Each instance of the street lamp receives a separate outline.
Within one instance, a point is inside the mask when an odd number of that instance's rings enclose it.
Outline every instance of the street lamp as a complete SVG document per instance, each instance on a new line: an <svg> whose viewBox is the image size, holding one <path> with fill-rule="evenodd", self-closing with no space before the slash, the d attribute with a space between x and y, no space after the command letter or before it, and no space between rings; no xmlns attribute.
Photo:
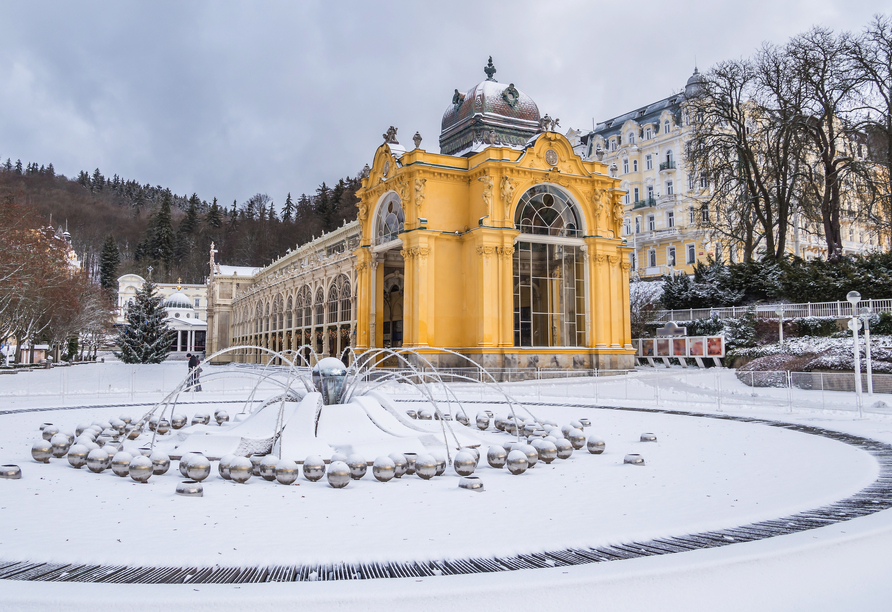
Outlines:
<svg viewBox="0 0 892 612"><path fill-rule="evenodd" d="M779 318L779 342L782 346L784 342L783 330L784 312L783 305L780 305L775 311Z"/></svg>
<svg viewBox="0 0 892 612"><path fill-rule="evenodd" d="M873 396L872 365L870 337L870 320L872 313L872 309L869 307L862 307L859 312L864 326L865 344L866 359L867 377L868 395Z"/></svg>
<svg viewBox="0 0 892 612"><path fill-rule="evenodd" d="M860 361L860 351L858 335L858 330L861 326L861 320L858 318L856 309L861 297L860 293L856 291L852 291L847 294L846 299L851 303L853 316L848 323L848 327L853 331L853 344L856 394L859 412L859 418L863 418L862 405L862 387Z"/></svg>

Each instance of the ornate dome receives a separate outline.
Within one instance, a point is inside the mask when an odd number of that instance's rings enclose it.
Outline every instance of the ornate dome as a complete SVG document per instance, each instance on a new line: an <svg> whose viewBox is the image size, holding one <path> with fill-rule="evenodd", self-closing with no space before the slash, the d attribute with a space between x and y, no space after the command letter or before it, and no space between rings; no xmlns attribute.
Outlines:
<svg viewBox="0 0 892 612"><path fill-rule="evenodd" d="M691 77L687 81L685 89L685 97L690 98L695 97L701 89L702 77L696 67Z"/></svg>
<svg viewBox="0 0 892 612"><path fill-rule="evenodd" d="M540 113L535 102L511 83L507 85L499 83L491 77L496 72L491 60L485 71L489 77L464 94L455 89L452 103L443 114L440 139L441 154L462 155L480 143L517 147L522 146L539 131Z"/></svg>
<svg viewBox="0 0 892 612"><path fill-rule="evenodd" d="M166 308L183 309L187 309L194 310L194 307L190 299L184 294L178 291L177 291L163 301L162 305Z"/></svg>

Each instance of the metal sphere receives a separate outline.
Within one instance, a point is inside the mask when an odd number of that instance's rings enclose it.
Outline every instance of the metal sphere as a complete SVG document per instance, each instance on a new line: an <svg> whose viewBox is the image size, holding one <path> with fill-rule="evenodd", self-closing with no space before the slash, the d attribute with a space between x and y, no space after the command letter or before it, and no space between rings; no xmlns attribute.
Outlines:
<svg viewBox="0 0 892 612"><path fill-rule="evenodd" d="M415 474L416 470L416 465L417 453L402 453L406 461L406 469L405 474L410 476Z"/></svg>
<svg viewBox="0 0 892 612"><path fill-rule="evenodd" d="M557 458L557 448L555 444L549 441L542 439L536 439L533 444L538 453L538 459L542 461L546 464L550 464L553 460Z"/></svg>
<svg viewBox="0 0 892 612"><path fill-rule="evenodd" d="M587 418L581 418L577 421L582 425L582 428L590 427L591 425L591 421Z"/></svg>
<svg viewBox="0 0 892 612"><path fill-rule="evenodd" d="M560 428L560 430L562 434L565 438L567 438L571 429L574 429L571 425L567 424Z"/></svg>
<svg viewBox="0 0 892 612"><path fill-rule="evenodd" d="M55 458L63 458L69 449L71 444L68 436L62 433L57 433L51 437L50 442L52 449L52 453Z"/></svg>
<svg viewBox="0 0 892 612"><path fill-rule="evenodd" d="M186 426L187 422L187 416L177 413L172 415L170 422L171 426L174 430L178 430Z"/></svg>
<svg viewBox="0 0 892 612"><path fill-rule="evenodd" d="M522 444L517 448L525 454L527 458L528 468L531 469L538 463L539 457L538 450L530 444Z"/></svg>
<svg viewBox="0 0 892 612"><path fill-rule="evenodd" d="M578 450L582 448L586 445L586 441L585 434L579 429L574 428L569 431L567 438L575 450Z"/></svg>
<svg viewBox="0 0 892 612"><path fill-rule="evenodd" d="M458 415L457 415L455 419L456 421L465 426L469 426L470 422L466 414L462 413Z"/></svg>
<svg viewBox="0 0 892 612"><path fill-rule="evenodd" d="M42 435L43 439L48 441L55 435L60 431L59 427L51 424L47 424L42 430Z"/></svg>
<svg viewBox="0 0 892 612"><path fill-rule="evenodd" d="M222 426L222 424L228 422L230 418L227 412L222 410L220 410L215 413L215 419L218 425Z"/></svg>
<svg viewBox="0 0 892 612"><path fill-rule="evenodd" d="M334 461L328 465L327 479L330 485L334 488L338 489L346 487L349 483L351 479L351 472L349 467L344 461Z"/></svg>
<svg viewBox="0 0 892 612"><path fill-rule="evenodd" d="M406 458L402 453L393 453L388 456L394 463L394 478L400 478L406 474L408 466Z"/></svg>
<svg viewBox="0 0 892 612"><path fill-rule="evenodd" d="M435 476L440 476L444 474L446 470L447 466L447 457L443 452L435 450L430 452L431 456L433 456L437 463L437 468Z"/></svg>
<svg viewBox="0 0 892 612"><path fill-rule="evenodd" d="M141 447L138 449L141 455L146 457L150 457L153 451L150 447Z"/></svg>
<svg viewBox="0 0 892 612"><path fill-rule="evenodd" d="M71 446L68 452L68 460L71 466L78 469L86 464L86 458L90 450L84 444L76 444Z"/></svg>
<svg viewBox="0 0 892 612"><path fill-rule="evenodd" d="M501 417L496 417L494 420L494 427L499 431L505 431L506 425L506 420Z"/></svg>
<svg viewBox="0 0 892 612"><path fill-rule="evenodd" d="M423 455L418 455L415 461L415 470L418 476L424 480L428 480L432 478L436 475L437 467L437 463L436 458L429 454L421 454Z"/></svg>
<svg viewBox="0 0 892 612"><path fill-rule="evenodd" d="M367 464L365 458L358 454L353 454L348 457L346 462L350 470L350 475L353 480L358 480L364 477L367 471Z"/></svg>
<svg viewBox="0 0 892 612"><path fill-rule="evenodd" d="M511 435L515 435L517 432L517 427L516 423L512 420L507 420L505 423L505 431Z"/></svg>
<svg viewBox="0 0 892 612"><path fill-rule="evenodd" d="M131 454L125 451L119 451L112 456L111 465L111 469L114 474L120 477L125 477L129 475L129 465L133 458Z"/></svg>
<svg viewBox="0 0 892 612"><path fill-rule="evenodd" d="M409 409L411 410L406 410L406 413L409 418L413 419L417 419L417 415L418 416L416 411Z"/></svg>
<svg viewBox="0 0 892 612"><path fill-rule="evenodd" d="M131 460L129 466L129 472L130 476L135 482L146 483L153 474L154 467L151 459L143 455L138 455Z"/></svg>
<svg viewBox="0 0 892 612"><path fill-rule="evenodd" d="M523 429L523 433L528 436L533 434L536 430L540 428L539 424L533 421L529 421L524 424Z"/></svg>
<svg viewBox="0 0 892 612"><path fill-rule="evenodd" d="M283 459L277 462L275 468L275 480L279 483L285 485L290 485L296 481L300 473L300 468L295 462Z"/></svg>
<svg viewBox="0 0 892 612"><path fill-rule="evenodd" d="M266 455L262 454L253 454L249 459L252 464L252 475L260 477L260 464Z"/></svg>
<svg viewBox="0 0 892 612"><path fill-rule="evenodd" d="M132 422L132 418L128 415L120 415L118 418L122 421L127 425L131 424Z"/></svg>
<svg viewBox="0 0 892 612"><path fill-rule="evenodd" d="M101 435L96 438L95 442L101 446L105 446L108 443L113 441L113 437L106 435Z"/></svg>
<svg viewBox="0 0 892 612"><path fill-rule="evenodd" d="M569 423L571 427L572 427L576 429L582 430L584 426L583 425L580 420L574 420Z"/></svg>
<svg viewBox="0 0 892 612"><path fill-rule="evenodd" d="M641 466L645 465L643 457L639 454L627 454L624 458L624 464L638 465Z"/></svg>
<svg viewBox="0 0 892 612"><path fill-rule="evenodd" d="M235 456L231 454L227 454L220 458L218 465L218 472L221 477L226 480L231 480L230 472L229 472L231 460L235 458Z"/></svg>
<svg viewBox="0 0 892 612"><path fill-rule="evenodd" d="M158 422L159 421L158 417L154 416L153 416L149 419L148 423L148 427L150 431L156 431Z"/></svg>
<svg viewBox="0 0 892 612"><path fill-rule="evenodd" d="M569 459L573 452L573 447L569 440L562 438L558 439L555 445L557 449L557 457L562 460Z"/></svg>
<svg viewBox="0 0 892 612"><path fill-rule="evenodd" d="M372 472L375 479L381 482L386 482L395 477L396 466L395 462L391 457L384 455L385 456L380 456L375 460L372 468Z"/></svg>
<svg viewBox="0 0 892 612"><path fill-rule="evenodd" d="M206 413L196 413L193 417L191 423L193 425L205 425L209 424L210 420L210 415Z"/></svg>
<svg viewBox="0 0 892 612"><path fill-rule="evenodd" d="M127 438L130 440L134 440L139 437L141 431L140 426L128 425Z"/></svg>
<svg viewBox="0 0 892 612"><path fill-rule="evenodd" d="M123 434L126 428L126 424L122 419L117 418L111 420L111 425L114 430L118 432L118 434Z"/></svg>
<svg viewBox="0 0 892 612"><path fill-rule="evenodd" d="M265 480L270 482L276 479L276 466L278 462L278 458L273 455L266 455L261 461L259 467L259 475Z"/></svg>
<svg viewBox="0 0 892 612"><path fill-rule="evenodd" d="M506 462L506 466L511 474L516 475L524 473L528 467L527 456L522 450L513 450L507 455Z"/></svg>
<svg viewBox="0 0 892 612"><path fill-rule="evenodd" d="M473 476L465 476L460 479L459 484L459 488L479 492L484 490L483 484L479 477Z"/></svg>
<svg viewBox="0 0 892 612"><path fill-rule="evenodd" d="M10 464L7 464L0 466L0 479L21 479L22 472L20 467L16 465Z"/></svg>
<svg viewBox="0 0 892 612"><path fill-rule="evenodd" d="M186 472L189 479L200 482L207 478L210 474L211 470L211 463L203 454L193 453L186 463Z"/></svg>
<svg viewBox="0 0 892 612"><path fill-rule="evenodd" d="M653 442L657 441L657 438L655 434L651 433L642 433L640 437L640 441L643 442Z"/></svg>
<svg viewBox="0 0 892 612"><path fill-rule="evenodd" d="M164 419L160 419L157 424L156 429L157 433L163 435L170 431L170 424L168 420Z"/></svg>
<svg viewBox="0 0 892 612"><path fill-rule="evenodd" d="M104 445L103 448L107 452L112 456L118 451L122 450L123 444L119 441L115 440L111 440Z"/></svg>
<svg viewBox="0 0 892 612"><path fill-rule="evenodd" d="M154 450L150 456L150 458L153 464L153 471L154 475L163 475L170 469L170 460L167 454L159 450Z"/></svg>
<svg viewBox="0 0 892 612"><path fill-rule="evenodd" d="M86 464L89 470L95 473L100 473L107 468L110 460L108 453L102 449L94 449L88 453L86 460Z"/></svg>
<svg viewBox="0 0 892 612"><path fill-rule="evenodd" d="M88 452L97 448L100 448L99 445L94 442L89 442L82 445L86 447Z"/></svg>
<svg viewBox="0 0 892 612"><path fill-rule="evenodd" d="M46 423L42 423L39 427L39 429L41 432L43 431L45 427L52 425L52 423L48 422L44 422Z"/></svg>
<svg viewBox="0 0 892 612"><path fill-rule="evenodd" d="M432 420L433 418L433 413L432 411L428 409L424 409L418 413L418 419L421 420Z"/></svg>
<svg viewBox="0 0 892 612"><path fill-rule="evenodd" d="M191 480L186 480L178 484L176 488L176 492L178 495L192 497L203 497L203 488L202 483Z"/></svg>
<svg viewBox="0 0 892 612"><path fill-rule="evenodd" d="M85 430L90 426L86 424L78 424L76 427L75 432L76 436L78 436L82 435Z"/></svg>
<svg viewBox="0 0 892 612"><path fill-rule="evenodd" d="M53 456L52 450L52 445L48 440L42 439L34 443L31 450L32 457L38 462L49 463L49 459Z"/></svg>
<svg viewBox="0 0 892 612"><path fill-rule="evenodd" d="M480 457L480 452L478 448L474 447L470 447L466 446L461 448L460 451L465 451L470 453L474 456L475 460L475 466L479 465Z"/></svg>
<svg viewBox="0 0 892 612"><path fill-rule="evenodd" d="M453 463L453 467L456 473L461 476L468 476L474 473L477 466L477 462L473 454L464 450L458 452L455 456Z"/></svg>
<svg viewBox="0 0 892 612"><path fill-rule="evenodd" d="M604 440L603 440L595 435L591 435L588 439L586 443L587 450L592 454L600 454L604 452L606 446Z"/></svg>
<svg viewBox="0 0 892 612"><path fill-rule="evenodd" d="M550 443L556 444L556 443L559 438L551 435L548 435L543 438L541 438L542 440L552 442Z"/></svg>
<svg viewBox="0 0 892 612"><path fill-rule="evenodd" d="M495 446L490 446L487 453L487 460L489 465L494 468L499 469L505 466L507 456L507 452L503 447Z"/></svg>
<svg viewBox="0 0 892 612"><path fill-rule="evenodd" d="M313 482L319 481L326 473L326 466L321 456L317 455L311 455L306 458L303 464L303 473L305 478L310 481Z"/></svg>
<svg viewBox="0 0 892 612"><path fill-rule="evenodd" d="M184 478L188 478L186 468L188 461L195 453L189 452L182 455L178 463L178 469L180 473Z"/></svg>
<svg viewBox="0 0 892 612"><path fill-rule="evenodd" d="M331 455L329 463L331 463L337 461L341 461L346 463L348 458L346 454L336 452Z"/></svg>
<svg viewBox="0 0 892 612"><path fill-rule="evenodd" d="M250 459L246 457L236 456L229 462L229 473L232 481L239 483L244 483L248 481L253 474L253 465Z"/></svg>

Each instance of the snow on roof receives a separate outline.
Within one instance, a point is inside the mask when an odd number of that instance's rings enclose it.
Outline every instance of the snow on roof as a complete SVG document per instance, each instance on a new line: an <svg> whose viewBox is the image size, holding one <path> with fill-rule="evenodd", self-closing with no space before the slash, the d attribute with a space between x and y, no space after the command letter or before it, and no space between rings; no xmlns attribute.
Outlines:
<svg viewBox="0 0 892 612"><path fill-rule="evenodd" d="M239 266L217 265L218 275L225 275L253 276L259 272L261 268L244 266Z"/></svg>

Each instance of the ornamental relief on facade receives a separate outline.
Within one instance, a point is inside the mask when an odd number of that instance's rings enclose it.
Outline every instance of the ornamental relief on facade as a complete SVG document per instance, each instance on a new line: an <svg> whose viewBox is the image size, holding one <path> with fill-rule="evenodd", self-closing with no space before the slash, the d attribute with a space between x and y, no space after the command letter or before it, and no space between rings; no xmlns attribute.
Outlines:
<svg viewBox="0 0 892 612"><path fill-rule="evenodd" d="M482 195L488 214L492 214L492 198L494 182L493 178L487 174L477 178L477 180L483 183L484 187Z"/></svg>
<svg viewBox="0 0 892 612"><path fill-rule="evenodd" d="M510 216L510 211L513 199L515 188L511 178L507 175L503 175L501 180L500 189L502 201L505 208L505 214L504 218L508 220Z"/></svg>
<svg viewBox="0 0 892 612"><path fill-rule="evenodd" d="M428 179L424 178L416 178L414 181L414 191L415 203L417 207L421 207L424 201L425 197L425 185Z"/></svg>
<svg viewBox="0 0 892 612"><path fill-rule="evenodd" d="M430 247L411 247L407 249L403 249L399 252L404 259L408 259L417 258L424 259L428 257L430 253Z"/></svg>
<svg viewBox="0 0 892 612"><path fill-rule="evenodd" d="M478 246L476 249L478 255L484 258L488 258L496 253L496 247L492 246Z"/></svg>

